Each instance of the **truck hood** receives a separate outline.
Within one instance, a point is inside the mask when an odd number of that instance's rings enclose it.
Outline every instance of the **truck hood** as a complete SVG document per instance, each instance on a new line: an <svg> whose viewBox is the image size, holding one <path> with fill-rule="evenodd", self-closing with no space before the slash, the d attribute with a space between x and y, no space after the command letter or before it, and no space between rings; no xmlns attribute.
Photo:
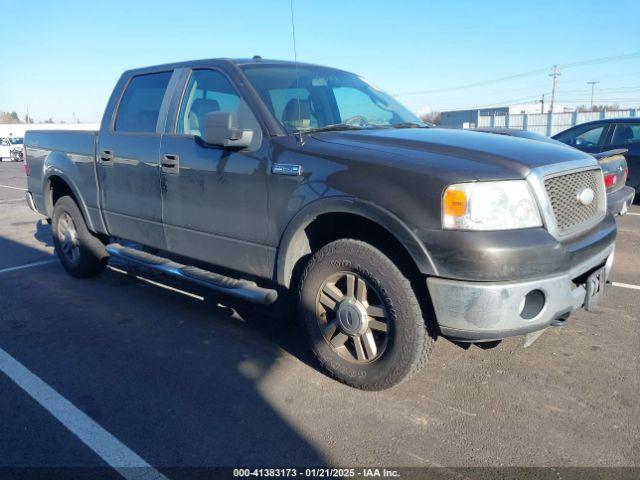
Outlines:
<svg viewBox="0 0 640 480"><path fill-rule="evenodd" d="M420 163L429 163L447 157L455 161L447 162L438 161L439 168L454 170L462 168L467 171L473 171L478 180L497 178L525 178L533 168L575 160L589 160L597 167L597 162L593 157L579 150L544 142L538 142L515 137L463 130L458 130L439 128L407 128L405 129L388 129L354 130L314 133L313 137L321 141L357 148L362 148L385 152L393 157L396 164L403 161L413 164Z"/></svg>

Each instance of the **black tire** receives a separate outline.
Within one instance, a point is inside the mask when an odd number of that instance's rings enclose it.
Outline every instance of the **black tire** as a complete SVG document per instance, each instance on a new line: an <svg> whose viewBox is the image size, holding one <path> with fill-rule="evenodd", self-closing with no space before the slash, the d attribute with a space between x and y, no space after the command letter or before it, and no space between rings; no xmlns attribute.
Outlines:
<svg viewBox="0 0 640 480"><path fill-rule="evenodd" d="M351 239L341 239L324 246L311 257L300 278L298 293L299 318L303 322L313 353L323 368L336 379L351 386L365 390L384 390L396 385L409 378L425 364L433 348L436 335L430 335L420 305L410 281L388 257L379 250L367 243ZM365 298L376 295L385 310L386 333L376 332L384 337L382 350L372 349L373 353L368 360L370 350L364 352L362 346L367 344L363 336L359 351L353 347L358 333L341 330L345 325L352 326L350 314L338 313L348 296L343 297L334 307L327 310L320 299L326 287L335 288L339 283L327 284L328 279L338 278L343 274L345 279L355 276L356 287L350 290L357 298L360 279L365 282ZM330 344L338 338L326 338L327 333L336 325L336 329L329 336L341 334L349 338L338 349ZM362 318L372 319L367 315L370 302L364 301L365 312L357 313L359 319L355 323L366 329ZM329 310L336 315L332 319L326 316ZM366 333L371 334L373 326ZM360 359L360 353L366 354ZM349 320L341 321L348 316ZM359 355L353 354L354 349Z"/></svg>
<svg viewBox="0 0 640 480"><path fill-rule="evenodd" d="M55 204L52 219L52 233L56 253L62 265L69 274L77 278L85 278L95 276L103 272L107 266L108 256L104 244L88 230L81 212L75 201L70 196L63 196ZM69 241L68 228L65 228L71 223L76 233L72 235L75 253L70 256L68 247Z"/></svg>

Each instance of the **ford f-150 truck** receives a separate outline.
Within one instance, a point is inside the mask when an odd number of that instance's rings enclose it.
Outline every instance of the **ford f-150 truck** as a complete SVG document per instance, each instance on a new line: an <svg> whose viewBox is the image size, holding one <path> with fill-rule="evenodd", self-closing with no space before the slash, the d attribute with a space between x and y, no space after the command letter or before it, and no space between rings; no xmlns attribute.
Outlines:
<svg viewBox="0 0 640 480"><path fill-rule="evenodd" d="M592 155L552 144L483 133L432 128L371 83L346 71L307 64L256 59L218 59L177 63L127 71L120 78L107 105L99 132L28 131L24 142L29 206L51 219L55 250L64 268L76 278L101 274L110 258L116 256L250 302L293 304L318 362L337 379L362 389L386 389L409 377L423 365L440 335L460 344L492 345L506 337L524 334L530 342L546 327L564 324L571 313L584 307L593 310L602 297L613 260L616 225L607 208L603 173Z"/></svg>

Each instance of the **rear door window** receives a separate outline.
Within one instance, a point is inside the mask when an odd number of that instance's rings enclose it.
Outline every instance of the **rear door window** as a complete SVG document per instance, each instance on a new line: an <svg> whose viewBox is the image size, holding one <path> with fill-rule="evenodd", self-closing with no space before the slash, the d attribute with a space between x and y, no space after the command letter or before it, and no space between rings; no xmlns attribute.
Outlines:
<svg viewBox="0 0 640 480"><path fill-rule="evenodd" d="M114 127L115 132L155 133L162 102L172 73L171 71L140 75L132 78L125 91L119 105Z"/></svg>
<svg viewBox="0 0 640 480"><path fill-rule="evenodd" d="M616 124L611 143L612 145L621 146L632 144L640 144L640 123L624 123L620 124Z"/></svg>

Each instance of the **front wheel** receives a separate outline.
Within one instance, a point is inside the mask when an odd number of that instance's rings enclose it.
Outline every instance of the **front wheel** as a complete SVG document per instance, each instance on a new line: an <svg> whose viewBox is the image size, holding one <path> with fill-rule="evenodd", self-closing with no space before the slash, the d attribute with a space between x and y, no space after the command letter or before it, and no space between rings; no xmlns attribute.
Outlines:
<svg viewBox="0 0 640 480"><path fill-rule="evenodd" d="M52 219L52 232L56 254L66 271L71 275L78 278L84 278L98 275L105 270L108 258L105 247L100 240L89 231L79 208L74 200L68 196L63 196L55 204Z"/></svg>
<svg viewBox="0 0 640 480"><path fill-rule="evenodd" d="M416 373L426 361L434 345L434 337L430 336L420 306L410 282L390 259L379 250L364 242L350 239L344 239L330 243L314 254L302 274L299 287L299 315L305 327L313 352L320 363L332 376L346 384L366 390L383 390L398 384Z"/></svg>

